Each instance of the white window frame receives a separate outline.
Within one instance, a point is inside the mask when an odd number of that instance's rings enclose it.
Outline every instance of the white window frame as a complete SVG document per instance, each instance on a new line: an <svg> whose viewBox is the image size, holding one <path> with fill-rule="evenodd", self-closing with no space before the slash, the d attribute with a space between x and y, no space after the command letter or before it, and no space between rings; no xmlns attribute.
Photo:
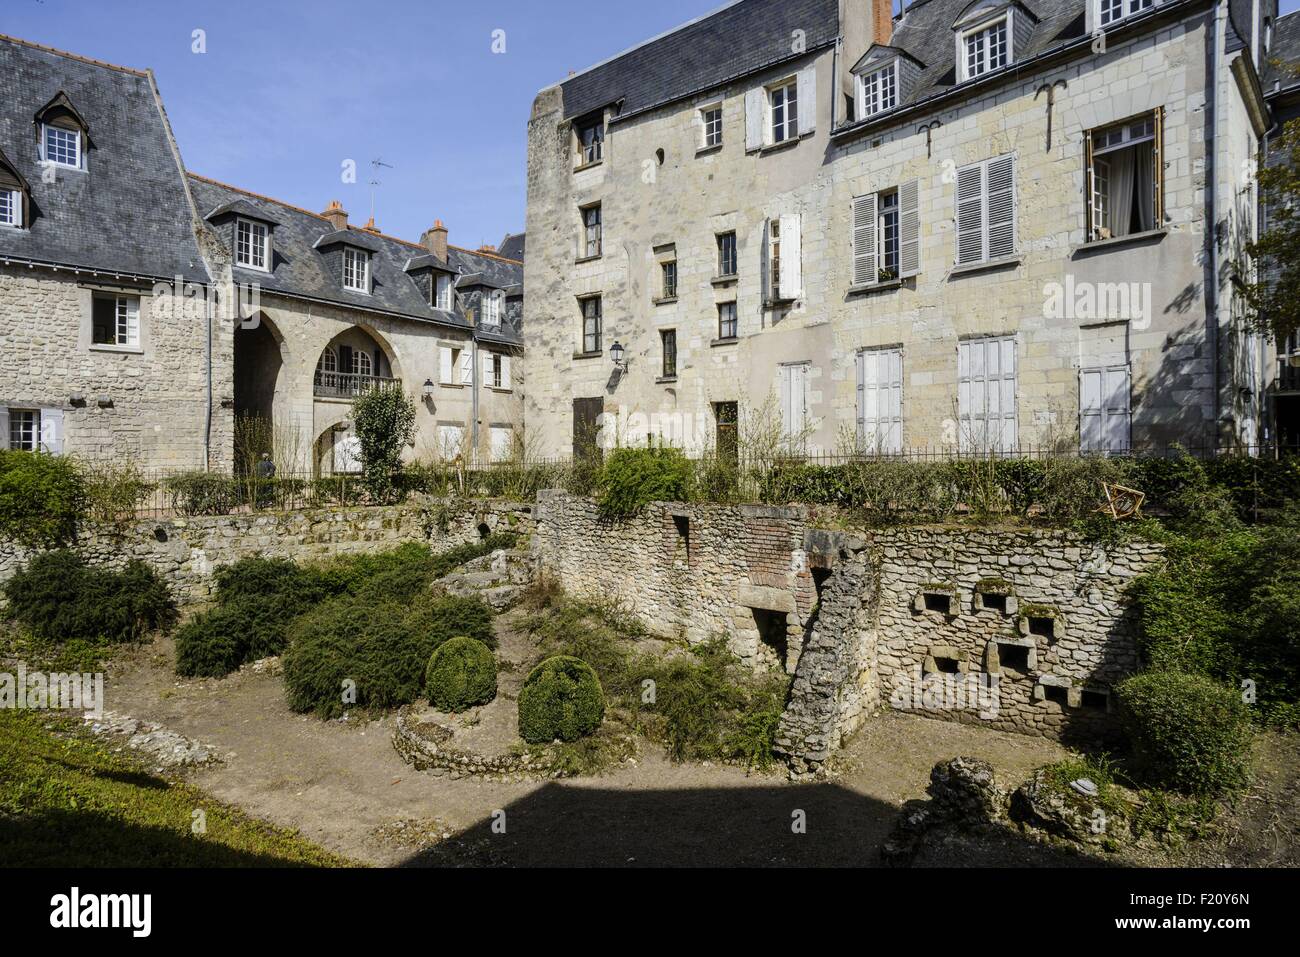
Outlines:
<svg viewBox="0 0 1300 957"><path fill-rule="evenodd" d="M902 453L902 425L903 351L899 346L859 350L856 357L857 389L857 434L860 448L865 454L896 455Z"/></svg>
<svg viewBox="0 0 1300 957"><path fill-rule="evenodd" d="M956 55L960 78L964 81L974 79L1004 68L1015 62L1014 53L1014 9L1009 9L971 27L958 31ZM991 64L991 45L986 37L981 44L978 67L974 73L971 69L969 45L973 41L999 28L1004 31L1005 41L1005 61L995 66Z"/></svg>
<svg viewBox="0 0 1300 957"><path fill-rule="evenodd" d="M766 119L767 142L772 145L778 145L799 139L799 89L798 76L796 75L766 87L767 114ZM782 118L779 127L776 118L778 107L776 100L779 93L781 97ZM791 107L792 103L794 108L792 113Z"/></svg>
<svg viewBox="0 0 1300 957"><path fill-rule="evenodd" d="M1015 154L1009 153L959 168L955 185L955 218L957 247L954 261L957 268L1014 258L1018 253L1018 186ZM975 213L970 205L978 200L980 257L963 260L961 254L963 233L962 224L963 216L969 217ZM990 183L990 170L1004 162L1010 165L1009 184L997 190L996 199ZM979 178L979 191L976 197L962 195L963 178L977 171ZM990 211L1005 213L1004 204L1009 204L1009 221L999 218L996 227L990 225ZM1000 249L993 255L994 242L1005 243L1009 228L1009 249ZM996 240L993 234L994 227L998 230Z"/></svg>
<svg viewBox="0 0 1300 957"><path fill-rule="evenodd" d="M345 246L343 252L343 287L348 290L366 294L370 293L370 255L365 251Z"/></svg>
<svg viewBox="0 0 1300 957"><path fill-rule="evenodd" d="M1152 142L1152 229L1161 228L1164 211L1163 141L1163 106L1150 112L1085 132L1086 158L1088 166L1085 172L1089 199L1087 241L1092 242L1114 236L1110 195L1108 154L1131 148L1145 142ZM1108 133L1118 133L1118 139L1107 138L1103 145L1098 136ZM1109 236L1102 236L1102 229L1108 229Z"/></svg>
<svg viewBox="0 0 1300 957"><path fill-rule="evenodd" d="M4 213L2 205L0 207L0 226L19 229L23 228L23 194L21 190L16 188L2 188L0 192L0 199L8 198L8 214Z"/></svg>
<svg viewBox="0 0 1300 957"><path fill-rule="evenodd" d="M99 350L111 350L115 349L136 350L140 349L140 315L141 301L140 297L105 294L93 294L92 299L92 309L91 348ZM114 302L114 342L94 342L94 321L93 314L94 304L96 300Z"/></svg>
<svg viewBox="0 0 1300 957"><path fill-rule="evenodd" d="M1091 0L1091 11L1094 25L1094 29L1104 29L1151 9L1157 4L1157 0L1115 0L1114 4L1106 0ZM1115 6L1119 6L1119 13L1110 14L1108 19L1104 19L1108 14L1108 9Z"/></svg>
<svg viewBox="0 0 1300 957"><path fill-rule="evenodd" d="M373 378L376 374L373 357L363 349L353 348L351 353L352 359L352 367L349 371L354 376Z"/></svg>
<svg viewBox="0 0 1300 957"><path fill-rule="evenodd" d="M39 452L42 448L42 417L40 409L12 407L6 410L7 429L4 439L6 448L17 451ZM18 426L18 421L26 419L30 417L29 439L23 439L15 443L15 430Z"/></svg>
<svg viewBox="0 0 1300 957"><path fill-rule="evenodd" d="M701 130L700 149L708 149L723 146L723 103L719 101L700 107L698 112ZM709 115L717 113L716 126L710 122Z"/></svg>
<svg viewBox="0 0 1300 957"><path fill-rule="evenodd" d="M265 224L241 217L236 220L235 251L235 265L241 267L266 272L270 271L270 228ZM243 253L246 245L248 250L247 256ZM243 234L247 228L247 240Z"/></svg>
<svg viewBox="0 0 1300 957"><path fill-rule="evenodd" d="M40 154L43 161L48 164L61 168L76 170L84 170L84 146L82 130L72 130L46 123L42 123L40 147ZM51 157L50 140L52 132L64 136L70 136L75 149L75 162L68 162Z"/></svg>
<svg viewBox="0 0 1300 957"><path fill-rule="evenodd" d="M603 254L603 207L601 203L594 203L580 207L580 213L582 232L582 244L579 258L584 260L600 258ZM589 222L590 214L594 214L594 222Z"/></svg>
<svg viewBox="0 0 1300 957"><path fill-rule="evenodd" d="M858 118L863 119L895 108L898 102L899 82L898 60L896 58L884 66L858 75Z"/></svg>
<svg viewBox="0 0 1300 957"><path fill-rule="evenodd" d="M1124 454L1131 450L1131 395L1132 385L1130 364L1125 362L1081 367L1079 375L1079 422L1081 451L1110 454ZM1097 400L1095 404L1088 401L1089 390L1088 379L1095 378ZM1120 389L1110 389L1107 384L1117 379L1124 383ZM1118 428L1118 441L1111 442L1112 434ZM1099 438L1095 441L1089 441L1090 432ZM1095 420L1095 426L1090 430L1089 419Z"/></svg>
<svg viewBox="0 0 1300 957"><path fill-rule="evenodd" d="M452 311L452 295L453 283L451 274L438 272L434 274L433 284L434 308L445 311Z"/></svg>
<svg viewBox="0 0 1300 957"><path fill-rule="evenodd" d="M958 372L958 441L961 452L1015 452L1018 446L1018 345L1016 335L964 339L959 341ZM997 360L997 369L991 372L988 361L991 347ZM996 424L996 431L990 442L991 424ZM990 405L996 405L996 411L990 411Z"/></svg>

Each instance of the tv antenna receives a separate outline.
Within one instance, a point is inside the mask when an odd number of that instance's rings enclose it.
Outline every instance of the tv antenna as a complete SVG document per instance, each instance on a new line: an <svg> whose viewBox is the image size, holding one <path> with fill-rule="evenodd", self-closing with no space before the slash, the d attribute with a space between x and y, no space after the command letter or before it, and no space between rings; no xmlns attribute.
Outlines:
<svg viewBox="0 0 1300 957"><path fill-rule="evenodd" d="M369 161L373 171L372 176L369 182L370 190L370 220L373 224L375 218L376 188L383 184L378 178L380 168L395 168L390 164L384 162L381 157L377 157Z"/></svg>

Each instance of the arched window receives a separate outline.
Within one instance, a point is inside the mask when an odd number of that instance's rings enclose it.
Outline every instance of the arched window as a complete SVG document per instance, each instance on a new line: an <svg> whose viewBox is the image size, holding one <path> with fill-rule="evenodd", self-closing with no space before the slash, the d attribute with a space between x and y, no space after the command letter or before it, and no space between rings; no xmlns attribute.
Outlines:
<svg viewBox="0 0 1300 957"><path fill-rule="evenodd" d="M351 372L356 375L365 376L373 376L373 362L371 356L366 352L359 350L354 350L352 354L353 355Z"/></svg>
<svg viewBox="0 0 1300 957"><path fill-rule="evenodd" d="M338 370L338 359L337 354L332 346L327 346L318 361L317 373L336 373Z"/></svg>

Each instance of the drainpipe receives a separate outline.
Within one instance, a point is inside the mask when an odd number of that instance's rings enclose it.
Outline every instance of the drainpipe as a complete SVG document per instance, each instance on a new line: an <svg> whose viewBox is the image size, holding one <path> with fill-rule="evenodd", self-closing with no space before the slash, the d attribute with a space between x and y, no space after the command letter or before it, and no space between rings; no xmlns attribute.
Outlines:
<svg viewBox="0 0 1300 957"><path fill-rule="evenodd" d="M1211 31L1211 45L1208 68L1211 96L1207 97L1209 145L1206 151L1206 204L1209 274L1206 285L1207 307L1210 316L1209 335L1213 367L1213 414L1212 441L1216 450L1220 439L1222 370L1219 328L1219 264L1217 208L1218 168L1216 152L1220 145L1219 129L1221 109L1219 83L1220 51L1222 44L1226 0L1219 0L1215 7Z"/></svg>
<svg viewBox="0 0 1300 957"><path fill-rule="evenodd" d="M213 414L213 373L212 340L213 319L212 314L211 299L209 295L204 295L205 328L206 399L204 436L204 470L209 471L211 467L211 434Z"/></svg>
<svg viewBox="0 0 1300 957"><path fill-rule="evenodd" d="M478 339L475 331L471 341L471 347L473 372L471 445L472 455L476 460L479 448L479 423L481 368ZM471 315L471 321L476 323L476 318Z"/></svg>

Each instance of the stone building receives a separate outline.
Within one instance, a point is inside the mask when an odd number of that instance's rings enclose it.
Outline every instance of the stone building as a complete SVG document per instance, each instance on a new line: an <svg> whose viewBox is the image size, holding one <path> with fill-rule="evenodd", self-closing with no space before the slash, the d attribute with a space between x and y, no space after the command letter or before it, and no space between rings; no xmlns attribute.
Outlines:
<svg viewBox="0 0 1300 957"><path fill-rule="evenodd" d="M473 251L448 245L448 229L438 222L415 244L351 225L338 202L317 214L186 172L151 73L117 67L7 37L0 39L0 342L0 438L9 448L40 449L169 469L232 468L238 417L259 416L273 423L275 457L281 469L316 474L355 470L357 445L350 423L351 399L374 383L395 382L417 401L417 439L410 457L505 458L522 442L522 262L488 248ZM522 256L523 235L506 237Z"/></svg>
<svg viewBox="0 0 1300 957"><path fill-rule="evenodd" d="M640 443L652 436L695 449L734 443L737 423L776 423L789 444L808 451L1002 450L1046 447L1106 451L1155 446L1253 446L1274 437L1263 407L1272 372L1265 343L1249 332L1230 278L1257 226L1252 169L1270 120L1259 79L1263 23L1277 12L1271 0L920 0L895 18L886 0L741 0L540 92L530 122L527 232L532 240L525 288L529 439L547 454L567 453L599 426L601 442Z"/></svg>

